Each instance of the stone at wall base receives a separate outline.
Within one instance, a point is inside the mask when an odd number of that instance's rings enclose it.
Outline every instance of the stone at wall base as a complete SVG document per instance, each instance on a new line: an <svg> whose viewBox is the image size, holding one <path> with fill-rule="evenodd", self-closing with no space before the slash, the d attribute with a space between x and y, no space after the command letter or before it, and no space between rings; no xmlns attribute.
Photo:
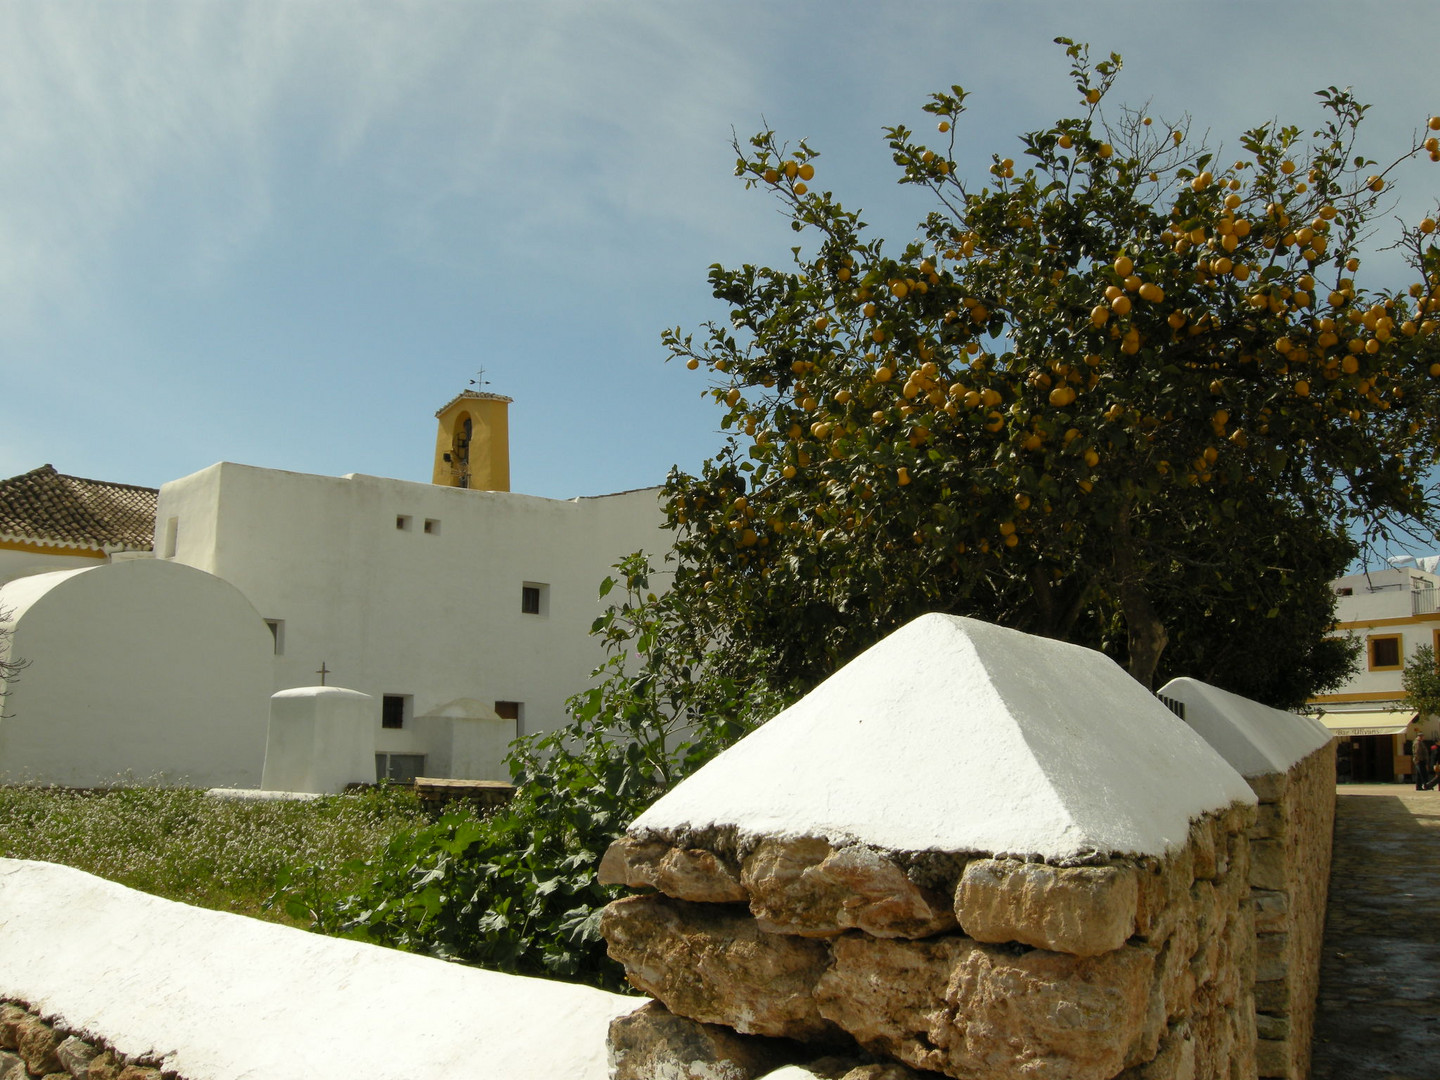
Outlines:
<svg viewBox="0 0 1440 1080"><path fill-rule="evenodd" d="M741 1035L725 1026L697 1022L676 1016L655 1001L611 1022L607 1041L613 1080L754 1080L782 1066L802 1059L806 1053L801 1045L785 1040Z"/></svg>
<svg viewBox="0 0 1440 1080"><path fill-rule="evenodd" d="M822 1013L852 1034L866 1049L916 1067L956 1077L984 1076L989 1080L1109 1080L1131 1062L1152 1055L1150 992L1157 957L1153 949L1129 946L1096 958L981 944L957 936L918 941L883 941L849 934L833 943L834 962L814 990Z"/></svg>
<svg viewBox="0 0 1440 1080"><path fill-rule="evenodd" d="M693 904L658 895L628 897L609 904L601 915L601 931L608 943L609 955L623 965L630 983L662 1002L673 1013L706 1023L724 1024L744 1034L764 1035L823 1045L845 1045L851 1041L819 1012L811 991L830 961L826 941L761 932L747 910L737 905Z"/></svg>
<svg viewBox="0 0 1440 1080"><path fill-rule="evenodd" d="M55 1052L66 1037L63 1033L56 1031L37 1017L31 1016L17 1026L18 1051L28 1071L38 1076L65 1071Z"/></svg>

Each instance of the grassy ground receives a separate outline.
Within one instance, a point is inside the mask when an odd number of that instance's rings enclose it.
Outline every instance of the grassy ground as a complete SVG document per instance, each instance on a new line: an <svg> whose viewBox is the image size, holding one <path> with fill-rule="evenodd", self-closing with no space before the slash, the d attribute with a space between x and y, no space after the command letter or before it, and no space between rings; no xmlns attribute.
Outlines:
<svg viewBox="0 0 1440 1080"><path fill-rule="evenodd" d="M210 797L197 790L135 787L96 795L40 788L0 788L0 856L66 864L149 893L201 906L293 923L280 909L266 910L263 903L274 891L277 874L286 866L317 866L315 885L327 891L345 891L351 876L342 866L350 859L374 857L398 832L415 830L428 822L413 794L406 789L379 789L307 801L247 801Z"/></svg>

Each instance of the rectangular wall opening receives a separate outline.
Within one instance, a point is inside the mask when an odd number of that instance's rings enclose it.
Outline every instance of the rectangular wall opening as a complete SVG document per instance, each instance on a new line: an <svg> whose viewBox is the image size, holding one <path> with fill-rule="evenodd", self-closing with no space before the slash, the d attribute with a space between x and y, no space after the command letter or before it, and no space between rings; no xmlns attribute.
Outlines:
<svg viewBox="0 0 1440 1080"><path fill-rule="evenodd" d="M549 588L548 584L536 582L523 582L521 593L521 613L544 616L548 615L549 601Z"/></svg>
<svg viewBox="0 0 1440 1080"><path fill-rule="evenodd" d="M400 784L413 784L417 777L424 775L425 754L376 753L376 783L385 782Z"/></svg>
<svg viewBox="0 0 1440 1080"><path fill-rule="evenodd" d="M274 655L284 655L284 621L277 619L265 619L265 624L272 634L274 649Z"/></svg>
<svg viewBox="0 0 1440 1080"><path fill-rule="evenodd" d="M498 718L512 720L515 726L515 737L519 738L525 734L523 717L524 707L522 702L508 701L495 701L494 710Z"/></svg>
<svg viewBox="0 0 1440 1080"><path fill-rule="evenodd" d="M382 728L391 729L403 729L412 718L413 700L413 695L387 694L382 697Z"/></svg>

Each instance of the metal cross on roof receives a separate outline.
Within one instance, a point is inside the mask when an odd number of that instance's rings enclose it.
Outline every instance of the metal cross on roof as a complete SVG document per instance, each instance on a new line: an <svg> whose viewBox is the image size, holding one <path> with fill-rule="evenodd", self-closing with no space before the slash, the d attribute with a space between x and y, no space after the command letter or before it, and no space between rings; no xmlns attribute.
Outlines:
<svg viewBox="0 0 1440 1080"><path fill-rule="evenodd" d="M321 676L321 680L320 684L322 687L326 685L326 676L332 672L327 668L325 661L322 660L322 667L315 672Z"/></svg>
<svg viewBox="0 0 1440 1080"><path fill-rule="evenodd" d="M474 386L478 389L489 384L489 380L484 379L486 368L482 367L477 370L476 378L469 380L469 385Z"/></svg>

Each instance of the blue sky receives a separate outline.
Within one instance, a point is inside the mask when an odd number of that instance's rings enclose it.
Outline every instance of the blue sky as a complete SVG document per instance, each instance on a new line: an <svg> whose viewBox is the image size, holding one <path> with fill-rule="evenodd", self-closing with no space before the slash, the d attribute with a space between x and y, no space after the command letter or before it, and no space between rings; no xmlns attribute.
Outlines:
<svg viewBox="0 0 1440 1080"><path fill-rule="evenodd" d="M960 83L973 93L961 131L962 167L981 174L992 152L1017 156L1016 133L1078 112L1056 34L1125 54L1125 68L1112 99L1192 122L1233 147L1238 132L1274 116L1308 127L1320 118L1311 92L1338 83L1373 104L1365 148L1382 158L1440 106L1433 48L1440 35L1440 4L1425 2L1068 3L629 2L80 2L0 0L0 477L50 463L66 473L155 486L220 460L334 475L357 472L428 481L436 411L484 367L490 390L511 396L513 489L562 498L660 483L672 463L693 470L718 444L719 409L701 396L705 379L665 360L660 331L724 316L706 286L710 263L785 262L794 237L767 198L735 180L729 139L767 126L821 150L817 182L858 208L881 235L908 240L926 206L896 179L880 130L893 122L933 130L921 107L929 91ZM1399 209L1413 220L1435 203L1440 173L1411 167Z"/></svg>

